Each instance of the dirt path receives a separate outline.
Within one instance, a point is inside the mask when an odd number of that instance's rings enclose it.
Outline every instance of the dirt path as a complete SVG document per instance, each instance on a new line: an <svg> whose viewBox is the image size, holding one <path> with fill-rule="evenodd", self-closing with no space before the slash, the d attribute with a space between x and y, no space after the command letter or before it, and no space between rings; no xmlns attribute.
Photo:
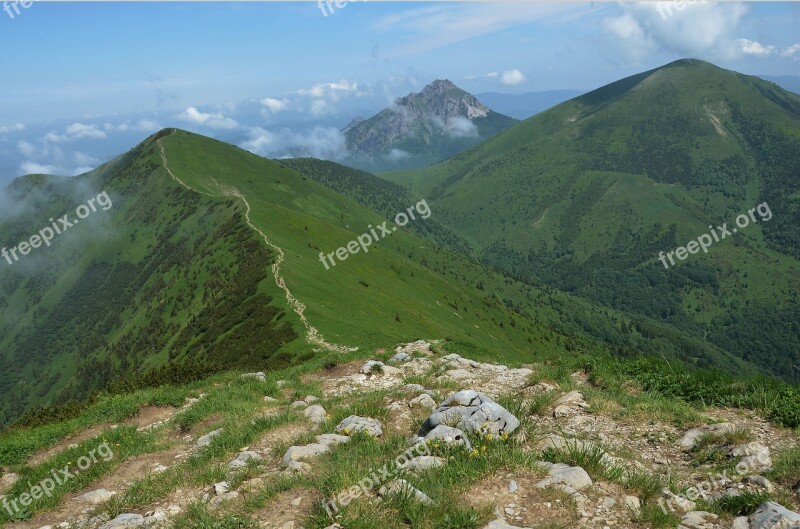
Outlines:
<svg viewBox="0 0 800 529"><path fill-rule="evenodd" d="M267 245L274 249L279 256L271 267L277 286L285 292L287 302L300 319L307 331L307 342L322 349L341 353L355 351L358 347L348 347L343 345L333 344L326 341L317 328L311 325L304 313L306 306L295 297L287 286L281 272L281 265L286 257L284 251L270 240L264 232L253 224L250 217L251 207L245 196L234 187L221 185L212 178L212 180L218 187L224 196L240 198L246 207L245 215L248 226L255 231L263 238ZM163 138L156 141L159 147L164 168L175 181L187 189L208 196L214 195L196 190L182 181L169 169L165 150L162 142ZM175 133L174 128L168 137Z"/></svg>

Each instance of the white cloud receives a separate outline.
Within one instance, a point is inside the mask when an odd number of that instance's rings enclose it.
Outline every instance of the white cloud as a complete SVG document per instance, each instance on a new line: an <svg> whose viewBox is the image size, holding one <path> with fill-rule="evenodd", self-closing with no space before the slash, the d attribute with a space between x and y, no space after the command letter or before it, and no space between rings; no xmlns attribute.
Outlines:
<svg viewBox="0 0 800 529"><path fill-rule="evenodd" d="M500 74L497 72L490 72L488 73L483 75L471 76L466 77L467 80L488 79L498 78Z"/></svg>
<svg viewBox="0 0 800 529"><path fill-rule="evenodd" d="M45 165L41 164L31 161L26 161L21 164L20 169L21 174L55 174L59 172L59 170L56 166L50 165Z"/></svg>
<svg viewBox="0 0 800 529"><path fill-rule="evenodd" d="M794 57L799 51L800 53L800 43L797 43L787 48L783 51L781 53L781 57Z"/></svg>
<svg viewBox="0 0 800 529"><path fill-rule="evenodd" d="M410 153L401 149L394 148L385 156L387 160L392 161L401 161L410 157Z"/></svg>
<svg viewBox="0 0 800 529"><path fill-rule="evenodd" d="M446 135L456 138L477 137L479 136L477 127L468 118L462 117L452 117L448 119L445 128Z"/></svg>
<svg viewBox="0 0 800 529"><path fill-rule="evenodd" d="M45 141L56 143L70 142L75 140L88 138L95 139L103 139L107 138L107 133L94 124L85 124L77 122L67 126L63 134L59 134L54 131L51 131L45 135Z"/></svg>
<svg viewBox="0 0 800 529"><path fill-rule="evenodd" d="M36 146L31 143L25 140L20 140L17 144L19 150L23 155L27 157L34 157L37 151Z"/></svg>
<svg viewBox="0 0 800 529"><path fill-rule="evenodd" d="M22 123L18 123L8 126L0 126L0 134L5 134L11 132L16 132L25 130L26 126Z"/></svg>
<svg viewBox="0 0 800 529"><path fill-rule="evenodd" d="M260 127L254 127L248 131L249 139L242 143L241 147L256 154L277 158L281 157L310 156L315 158L335 160L347 157L346 139L340 129L329 127L316 127L306 132L296 132L289 129L283 129L278 132L272 132Z"/></svg>
<svg viewBox="0 0 800 529"><path fill-rule="evenodd" d="M320 83L315 85L309 89L301 89L296 92L298 95L316 98L328 97L335 101L344 95L354 95L358 96L367 95L372 91L361 91L357 82L343 79L341 81L329 83Z"/></svg>
<svg viewBox="0 0 800 529"><path fill-rule="evenodd" d="M525 82L526 78L524 74L518 69L511 69L513 70L504 71L500 78L502 84L511 86L518 85Z"/></svg>
<svg viewBox="0 0 800 529"><path fill-rule="evenodd" d="M260 103L273 113L276 113L287 110L290 102L286 99L278 99L270 97L266 97L262 99L261 98Z"/></svg>
<svg viewBox="0 0 800 529"><path fill-rule="evenodd" d="M747 55L760 56L768 56L775 52L774 46L769 45L765 46L758 42L747 39L739 39L740 48L743 53Z"/></svg>
<svg viewBox="0 0 800 529"><path fill-rule="evenodd" d="M228 130L238 128L239 124L234 120L225 116L221 113L206 113L199 110L195 107L189 107L176 117L198 125L202 125L210 128L219 129L226 129Z"/></svg>
<svg viewBox="0 0 800 529"><path fill-rule="evenodd" d="M737 29L748 8L744 4L703 2L686 3L681 11L673 11L671 16L665 16L665 8L676 6L671 2L632 2L621 4L622 14L604 19L602 25L606 32L615 37L623 52L632 60L641 61L655 54L679 55L686 57L707 56L723 60L733 60L742 53L736 34Z"/></svg>

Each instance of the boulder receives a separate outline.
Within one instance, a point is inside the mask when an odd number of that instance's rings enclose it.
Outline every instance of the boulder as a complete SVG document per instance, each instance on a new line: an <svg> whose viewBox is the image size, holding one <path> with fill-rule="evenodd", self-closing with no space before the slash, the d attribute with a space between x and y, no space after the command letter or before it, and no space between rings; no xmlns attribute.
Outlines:
<svg viewBox="0 0 800 529"><path fill-rule="evenodd" d="M535 484L535 487L541 489L552 486L558 486L562 485L578 491L590 487L593 482L587 472L582 467L574 467L564 464L552 464L549 469L547 477Z"/></svg>
<svg viewBox="0 0 800 529"><path fill-rule="evenodd" d="M383 373L385 367L386 367L384 363L379 361L374 360L370 360L364 364L360 370L360 373L368 375L379 373Z"/></svg>
<svg viewBox="0 0 800 529"><path fill-rule="evenodd" d="M304 416L305 416L312 422L316 424L320 424L325 421L327 417L327 413L325 409L320 405L314 405L310 406L303 411Z"/></svg>
<svg viewBox="0 0 800 529"><path fill-rule="evenodd" d="M242 468L247 466L248 461L261 461L263 458L257 453L253 451L244 451L239 453L237 457L228 464L228 469L233 470L238 468Z"/></svg>
<svg viewBox="0 0 800 529"><path fill-rule="evenodd" d="M423 438L432 430L440 425L446 425L455 427L469 433L481 432L496 435L511 434L520 424L519 420L485 394L470 390L464 390L456 393L447 398L426 420L420 428L418 435Z"/></svg>
<svg viewBox="0 0 800 529"><path fill-rule="evenodd" d="M795 529L800 527L800 514L789 510L774 502L765 502L759 508L750 518L750 524L752 529Z"/></svg>
<svg viewBox="0 0 800 529"><path fill-rule="evenodd" d="M300 461L307 458L316 456L330 451L330 447L327 445L315 443L303 446L293 446L289 448L283 457L281 463L283 467L288 468L292 467L291 463Z"/></svg>
<svg viewBox="0 0 800 529"><path fill-rule="evenodd" d="M440 440L448 444L452 444L464 446L468 449L471 449L471 443L465 434L462 430L444 425L440 425L435 428L425 435L427 436L418 438L418 442L423 442L435 440Z"/></svg>
<svg viewBox="0 0 800 529"><path fill-rule="evenodd" d="M390 363L401 363L406 362L411 360L411 356L408 354L404 352L399 352L387 361Z"/></svg>
<svg viewBox="0 0 800 529"><path fill-rule="evenodd" d="M375 437L378 437L382 435L382 424L377 420L372 418L368 418L352 415L341 421L335 430L338 433L344 433L347 435L357 432L364 432Z"/></svg>
<svg viewBox="0 0 800 529"><path fill-rule="evenodd" d="M213 439L222 433L224 429L217 429L202 436L198 439L196 443L198 447L205 447L209 445Z"/></svg>
<svg viewBox="0 0 800 529"><path fill-rule="evenodd" d="M266 382L266 376L264 372L258 372L256 373L249 373L243 374L242 373L241 378L253 378L258 380L262 382Z"/></svg>
<svg viewBox="0 0 800 529"><path fill-rule="evenodd" d="M111 492L103 488L99 489L88 492L76 497L75 500L92 505L98 505L102 503L111 499L115 492Z"/></svg>
<svg viewBox="0 0 800 529"><path fill-rule="evenodd" d="M101 525L98 529L121 529L131 527L140 527L145 525L149 525L147 520L143 515L127 513L125 514L121 514L115 518Z"/></svg>
<svg viewBox="0 0 800 529"><path fill-rule="evenodd" d="M400 469L408 471L424 471L433 468L442 467L445 463L445 459L434 456L419 456L406 461L398 466Z"/></svg>
<svg viewBox="0 0 800 529"><path fill-rule="evenodd" d="M315 440L320 444L328 446L333 446L349 442L352 439L348 436L335 434L323 434L316 436Z"/></svg>
<svg viewBox="0 0 800 529"><path fill-rule="evenodd" d="M687 431L678 443L680 447L687 451L693 449L704 435L711 433L723 433L735 430L735 425L728 423L722 423L718 424L708 425L691 429Z"/></svg>

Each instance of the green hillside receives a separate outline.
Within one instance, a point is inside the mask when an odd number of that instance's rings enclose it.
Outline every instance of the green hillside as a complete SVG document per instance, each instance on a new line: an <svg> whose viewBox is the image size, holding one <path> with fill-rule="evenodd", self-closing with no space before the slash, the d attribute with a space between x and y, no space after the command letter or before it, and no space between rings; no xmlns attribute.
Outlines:
<svg viewBox="0 0 800 529"><path fill-rule="evenodd" d="M452 159L425 169L385 175L391 180L409 187L415 196L426 198L439 214L438 220L469 241L484 262L522 281L543 283L620 310L657 320L698 339L706 340L787 380L800 381L800 311L800 267L798 262L800 206L800 97L773 84L695 60L683 60L617 82L560 105L530 119ZM756 213L745 229L666 269L658 259L659 252L669 252L710 231L708 225L734 227L736 218L763 203L764 217Z"/></svg>

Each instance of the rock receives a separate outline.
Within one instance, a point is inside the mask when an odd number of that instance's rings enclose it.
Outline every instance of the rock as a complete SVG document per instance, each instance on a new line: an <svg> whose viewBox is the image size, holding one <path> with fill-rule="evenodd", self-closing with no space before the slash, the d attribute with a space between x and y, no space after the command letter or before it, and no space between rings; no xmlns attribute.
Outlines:
<svg viewBox="0 0 800 529"><path fill-rule="evenodd" d="M419 438L418 442L436 440L440 440L446 443L465 446L467 449L471 449L471 443L462 430L444 425L439 425L428 433L424 438Z"/></svg>
<svg viewBox="0 0 800 529"><path fill-rule="evenodd" d="M691 511L684 515L681 521L681 525L689 529L709 529L713 527L715 522L718 520L718 516L709 512L701 511Z"/></svg>
<svg viewBox="0 0 800 529"><path fill-rule="evenodd" d="M445 463L445 459L434 456L419 456L406 461L398 466L400 468L409 471L424 471L433 468L442 467Z"/></svg>
<svg viewBox="0 0 800 529"><path fill-rule="evenodd" d="M416 397L408 402L411 407L416 407L421 408L427 410L432 410L436 407L436 403L430 395L424 393Z"/></svg>
<svg viewBox="0 0 800 529"><path fill-rule="evenodd" d="M752 442L743 445L739 445L731 449L729 453L731 457L742 457L741 461L737 464L737 471L743 474L749 472L761 472L766 471L772 468L772 461L770 455L770 451L768 447L759 442Z"/></svg>
<svg viewBox="0 0 800 529"><path fill-rule="evenodd" d="M379 495L384 496L401 494L413 497L418 501L426 505L433 505L435 502L425 494L414 487L409 483L402 479L398 479L391 482L379 489Z"/></svg>
<svg viewBox="0 0 800 529"><path fill-rule="evenodd" d="M320 405L314 405L310 406L303 411L303 414L312 422L316 424L320 424L327 419L327 413L325 409Z"/></svg>
<svg viewBox="0 0 800 529"><path fill-rule="evenodd" d="M554 409L553 416L557 418L567 417L573 414L573 409L568 406L564 405L559 405Z"/></svg>
<svg viewBox="0 0 800 529"><path fill-rule="evenodd" d="M266 396L263 398L264 402L271 403L275 403L279 402L279 400L270 396Z"/></svg>
<svg viewBox="0 0 800 529"><path fill-rule="evenodd" d="M568 393L559 398L556 402L557 405L588 407L588 404L585 403L584 397L579 391L575 390Z"/></svg>
<svg viewBox="0 0 800 529"><path fill-rule="evenodd" d="M496 435L511 434L520 424L519 420L485 394L470 390L464 390L456 393L447 398L426 420L420 428L418 435L424 437L432 430L442 424L451 425L469 433L481 432Z"/></svg>
<svg viewBox="0 0 800 529"><path fill-rule="evenodd" d="M283 457L281 463L283 467L289 468L291 463L300 461L307 458L316 456L330 451L329 445L313 443L305 446L293 446L289 448Z"/></svg>
<svg viewBox="0 0 800 529"><path fill-rule="evenodd" d="M750 529L750 525L749 520L746 516L740 516L733 520L731 528L734 529Z"/></svg>
<svg viewBox="0 0 800 529"><path fill-rule="evenodd" d="M540 440L537 444L538 450L543 451L550 449L555 450L575 449L579 451L583 451L594 447L591 443L584 442L578 439L571 438L567 439L561 436L553 434L549 434Z"/></svg>
<svg viewBox="0 0 800 529"><path fill-rule="evenodd" d="M292 402L289 407L296 408L304 408L308 406L307 402L300 400L299 400Z"/></svg>
<svg viewBox="0 0 800 529"><path fill-rule="evenodd" d="M209 500L208 505L209 509L214 509L223 503L234 499L238 498L240 494L236 491L231 491L214 497Z"/></svg>
<svg viewBox="0 0 800 529"><path fill-rule="evenodd" d="M446 371L445 375L455 380L463 381L468 380L475 378L475 375L470 371L463 369L454 369Z"/></svg>
<svg viewBox="0 0 800 529"><path fill-rule="evenodd" d="M199 438L196 443L198 447L205 447L209 445L213 439L222 433L224 429L217 429Z"/></svg>
<svg viewBox="0 0 800 529"><path fill-rule="evenodd" d="M522 527L512 526L506 523L500 519L496 519L491 522L482 529L532 529L527 527Z"/></svg>
<svg viewBox="0 0 800 529"><path fill-rule="evenodd" d="M241 378L253 378L257 379L262 382L266 382L266 377L265 373L261 372L256 372L258 373L251 373L243 374L242 373Z"/></svg>
<svg viewBox="0 0 800 529"><path fill-rule="evenodd" d="M587 488L593 483L587 472L582 467L571 467L565 464L553 464L548 471L548 476L534 486L541 489L552 486L564 485L577 491Z"/></svg>
<svg viewBox="0 0 800 529"><path fill-rule="evenodd" d="M97 529L120 529L130 527L139 527L145 525L147 521L143 515L127 513L125 514L121 514L112 520L105 523Z"/></svg>
<svg viewBox="0 0 800 529"><path fill-rule="evenodd" d="M682 448L687 451L693 449L697 444L701 437L709 433L723 433L735 430L735 425L728 423L719 423L721 424L708 425L691 429L686 432L678 444Z"/></svg>
<svg viewBox="0 0 800 529"><path fill-rule="evenodd" d="M662 492L662 498L659 503L662 509L669 508L669 509L679 513L687 513L695 510L697 506L695 502L681 496L674 494L666 488Z"/></svg>
<svg viewBox="0 0 800 529"><path fill-rule="evenodd" d="M410 384L405 384L404 388L408 391L417 392L422 392L427 391L425 387L419 384L409 383Z"/></svg>
<svg viewBox="0 0 800 529"><path fill-rule="evenodd" d="M307 472L311 470L311 466L307 463L300 461L290 461L286 466L287 470L298 472Z"/></svg>
<svg viewBox="0 0 800 529"><path fill-rule="evenodd" d="M319 398L313 395L308 395L303 399L306 403L310 404L312 403L320 400Z"/></svg>
<svg viewBox="0 0 800 529"><path fill-rule="evenodd" d="M401 363L406 362L411 360L411 356L408 354L404 352L400 352L396 354L395 355L387 361L390 363Z"/></svg>
<svg viewBox="0 0 800 529"><path fill-rule="evenodd" d="M386 366L383 362L378 361L374 360L370 360L364 364L359 372L366 375L379 374L383 373Z"/></svg>
<svg viewBox="0 0 800 529"><path fill-rule="evenodd" d="M528 392L536 394L545 394L550 393L556 391L561 388L556 384L551 384L544 382L539 382L527 390Z"/></svg>
<svg viewBox="0 0 800 529"><path fill-rule="evenodd" d="M297 507L298 507L301 505L302 501L302 497L295 498L297 499L292 500L291 505Z"/></svg>
<svg viewBox="0 0 800 529"><path fill-rule="evenodd" d="M19 479L19 476L15 473L8 472L10 473L4 473L0 479L0 488L5 489L9 489L14 486Z"/></svg>
<svg viewBox="0 0 800 529"><path fill-rule="evenodd" d="M382 425L378 420L371 418L366 418L353 415L346 418L336 427L335 431L338 433L344 433L347 435L357 432L362 431L377 438L382 435Z"/></svg>
<svg viewBox="0 0 800 529"><path fill-rule="evenodd" d="M745 483L753 485L770 493L774 491L774 488L771 482L766 478L762 476L758 475L753 475L743 478Z"/></svg>
<svg viewBox="0 0 800 529"><path fill-rule="evenodd" d="M800 514L789 510L774 502L765 502L759 508L750 518L751 529L794 529L800 525Z"/></svg>
<svg viewBox="0 0 800 529"><path fill-rule="evenodd" d="M395 350L396 353L401 353L411 354L415 352L419 352L427 354L431 354L431 344L423 340L420 340L400 346L398 346Z"/></svg>
<svg viewBox="0 0 800 529"><path fill-rule="evenodd" d="M238 468L242 468L246 466L248 461L260 461L263 459L258 453L251 451L243 451L232 461L228 465L228 469L231 470Z"/></svg>
<svg viewBox="0 0 800 529"><path fill-rule="evenodd" d="M507 489L509 493L516 493L519 489L519 487L516 481L512 479L509 484Z"/></svg>
<svg viewBox="0 0 800 529"><path fill-rule="evenodd" d="M623 501L623 505L632 512L635 516L639 516L641 513L641 503L638 497L629 495L624 497Z"/></svg>
<svg viewBox="0 0 800 529"><path fill-rule="evenodd" d="M110 492L103 488L99 489L88 492L76 497L75 500L93 505L98 505L111 499L115 492Z"/></svg>
<svg viewBox="0 0 800 529"><path fill-rule="evenodd" d="M320 444L328 446L333 446L349 442L352 439L349 437L344 435L332 434L322 434L317 436L316 436L315 440Z"/></svg>
<svg viewBox="0 0 800 529"><path fill-rule="evenodd" d="M221 495L230 491L230 484L225 481L213 484L213 489L216 496Z"/></svg>

